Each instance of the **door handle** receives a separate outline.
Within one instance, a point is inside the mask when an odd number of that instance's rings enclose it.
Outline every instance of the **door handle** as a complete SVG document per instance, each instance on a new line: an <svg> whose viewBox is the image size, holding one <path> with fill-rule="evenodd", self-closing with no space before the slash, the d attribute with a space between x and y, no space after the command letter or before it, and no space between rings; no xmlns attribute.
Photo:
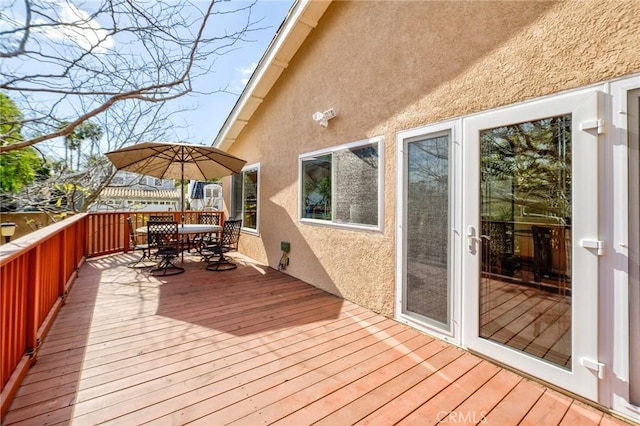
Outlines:
<svg viewBox="0 0 640 426"><path fill-rule="evenodd" d="M475 229L472 225L467 228L467 238L469 238L471 242L472 241L490 240L491 240L491 237L487 235L479 235L481 236L477 238Z"/></svg>
<svg viewBox="0 0 640 426"><path fill-rule="evenodd" d="M475 254L477 250L476 244L483 240L490 241L492 236L484 235L476 236L476 229L472 226L468 226L466 234L468 241L468 248L469 252Z"/></svg>
<svg viewBox="0 0 640 426"><path fill-rule="evenodd" d="M477 250L476 245L482 239L476 236L476 231L475 227L471 226L469 226L468 225L466 234L468 241L468 249L470 253L475 254Z"/></svg>

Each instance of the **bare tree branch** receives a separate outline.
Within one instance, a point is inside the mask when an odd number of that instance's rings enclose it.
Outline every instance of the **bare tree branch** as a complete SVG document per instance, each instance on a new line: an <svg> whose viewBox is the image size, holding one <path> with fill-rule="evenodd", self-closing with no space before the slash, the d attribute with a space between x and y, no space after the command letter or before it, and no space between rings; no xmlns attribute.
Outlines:
<svg viewBox="0 0 640 426"><path fill-rule="evenodd" d="M23 140L18 142L0 134L0 153L20 149L69 135L82 123L99 117L121 102L135 102L159 104L179 98L193 91L193 79L210 72L216 57L226 54L248 40L250 32L261 30L250 14L253 4L211 1L201 10L189 3L166 0L135 1L131 0L105 0L83 4L94 9L87 11L81 10L72 1L24 0L25 9L12 5L0 7L0 58L0 90L10 96L23 113L24 119L20 124ZM229 13L242 16L243 20L228 20Z"/></svg>
<svg viewBox="0 0 640 426"><path fill-rule="evenodd" d="M28 206L38 210L48 212L53 215L61 211L86 211L97 198L103 188L109 185L116 171L111 162L106 159L104 152L120 148L128 144L140 142L144 140L167 140L170 117L177 112L168 113L163 103L155 103L151 104L127 101L118 104L99 117L95 123L105 131L101 142L87 140L83 141L82 170L78 171L72 170L64 160L51 163L52 174L49 178L32 183L16 194L3 194L6 199L18 206ZM86 154L93 151L94 155Z"/></svg>

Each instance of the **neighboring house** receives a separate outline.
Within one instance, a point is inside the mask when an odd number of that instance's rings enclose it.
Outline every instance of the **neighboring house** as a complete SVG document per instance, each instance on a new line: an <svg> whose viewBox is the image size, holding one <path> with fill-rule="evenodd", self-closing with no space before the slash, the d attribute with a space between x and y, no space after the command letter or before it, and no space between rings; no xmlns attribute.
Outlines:
<svg viewBox="0 0 640 426"><path fill-rule="evenodd" d="M111 181L110 186L103 189L94 203L90 207L88 211L180 211L180 191L176 189L174 179L161 179L153 177L140 175L132 172L124 171L118 171Z"/></svg>
<svg viewBox="0 0 640 426"><path fill-rule="evenodd" d="M90 207L89 211L180 211L180 194L178 190L168 190L164 189L152 190L148 190L134 189L122 187L106 187L102 191L95 203Z"/></svg>
<svg viewBox="0 0 640 426"><path fill-rule="evenodd" d="M223 207L223 196L222 187L220 184L207 182L195 181L190 181L187 191L190 210L197 211L220 211Z"/></svg>
<svg viewBox="0 0 640 426"><path fill-rule="evenodd" d="M573 393L636 421L640 421L640 221L638 140L640 96L640 2L594 0L581 2L334 2L328 1L296 2L213 144L248 161L243 173L223 182L227 215L244 219L239 251L277 268L282 240L290 243L288 274Z"/></svg>

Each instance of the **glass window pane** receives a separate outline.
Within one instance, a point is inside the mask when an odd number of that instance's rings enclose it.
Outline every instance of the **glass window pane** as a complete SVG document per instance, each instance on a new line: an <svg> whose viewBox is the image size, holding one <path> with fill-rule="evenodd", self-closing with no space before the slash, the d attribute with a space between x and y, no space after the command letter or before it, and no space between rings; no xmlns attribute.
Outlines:
<svg viewBox="0 0 640 426"><path fill-rule="evenodd" d="M335 180L334 209L334 220L339 223L361 224L378 226L378 152L377 143L355 148L336 151L333 155L333 163Z"/></svg>
<svg viewBox="0 0 640 426"><path fill-rule="evenodd" d="M241 219L242 205L242 174L243 173L232 175L231 190L232 191L231 198L231 207L229 213L231 219Z"/></svg>
<svg viewBox="0 0 640 426"><path fill-rule="evenodd" d="M303 192L302 203L303 218L326 220L332 220L332 156L329 154L302 161L302 190Z"/></svg>
<svg viewBox="0 0 640 426"><path fill-rule="evenodd" d="M246 228L257 229L257 204L258 200L257 196L258 186L258 169L247 171L244 172L243 215L243 227Z"/></svg>
<svg viewBox="0 0 640 426"><path fill-rule="evenodd" d="M423 316L450 329L450 287L448 271L449 245L449 135L446 134L408 143L407 208L407 231L407 265L406 310Z"/></svg>

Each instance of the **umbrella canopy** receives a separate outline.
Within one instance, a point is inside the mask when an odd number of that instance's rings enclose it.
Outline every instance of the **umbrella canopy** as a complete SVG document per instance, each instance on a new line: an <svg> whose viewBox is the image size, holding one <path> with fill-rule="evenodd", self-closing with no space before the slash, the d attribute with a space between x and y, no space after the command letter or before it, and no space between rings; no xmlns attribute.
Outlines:
<svg viewBox="0 0 640 426"><path fill-rule="evenodd" d="M210 146L197 145L181 143L155 142L145 142L106 153L106 155L117 169L126 170L163 179L177 179L208 180L240 172L246 161L233 156L223 151Z"/></svg>
<svg viewBox="0 0 640 426"><path fill-rule="evenodd" d="M116 168L164 179L175 179L208 180L225 176L240 172L246 161L233 156L215 147L182 143L156 142L145 142L106 153L106 155ZM181 209L184 210L184 191L182 191L182 202Z"/></svg>

